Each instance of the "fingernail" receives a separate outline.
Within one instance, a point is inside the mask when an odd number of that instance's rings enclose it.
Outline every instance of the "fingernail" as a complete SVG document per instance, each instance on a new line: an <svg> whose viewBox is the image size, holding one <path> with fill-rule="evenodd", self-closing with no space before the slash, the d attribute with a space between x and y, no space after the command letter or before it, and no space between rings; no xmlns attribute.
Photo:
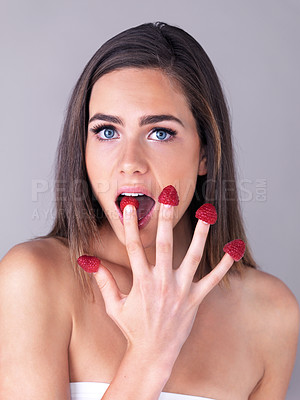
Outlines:
<svg viewBox="0 0 300 400"><path fill-rule="evenodd" d="M164 218L170 218L172 215L172 206L168 204L162 204L162 214Z"/></svg>
<svg viewBox="0 0 300 400"><path fill-rule="evenodd" d="M158 198L158 202L163 204L173 206L177 206L179 203L179 198L176 190L174 186L170 185L166 187L165 187L161 193Z"/></svg>
<svg viewBox="0 0 300 400"><path fill-rule="evenodd" d="M135 207L133 205L129 204L128 205L127 204L123 210L123 215L125 218L129 218L133 215Z"/></svg>
<svg viewBox="0 0 300 400"><path fill-rule="evenodd" d="M196 211L195 216L196 218L201 220L204 223L212 225L217 221L217 213L215 208L212 204L208 203L205 203Z"/></svg>
<svg viewBox="0 0 300 400"><path fill-rule="evenodd" d="M94 256L82 255L77 260L78 265L82 268L87 272L90 273L94 273L98 271L99 267L101 262L100 259Z"/></svg>
<svg viewBox="0 0 300 400"><path fill-rule="evenodd" d="M227 243L223 248L223 251L229 254L235 261L239 261L243 256L245 252L245 246L246 248L244 241L240 239L236 239L232 241Z"/></svg>

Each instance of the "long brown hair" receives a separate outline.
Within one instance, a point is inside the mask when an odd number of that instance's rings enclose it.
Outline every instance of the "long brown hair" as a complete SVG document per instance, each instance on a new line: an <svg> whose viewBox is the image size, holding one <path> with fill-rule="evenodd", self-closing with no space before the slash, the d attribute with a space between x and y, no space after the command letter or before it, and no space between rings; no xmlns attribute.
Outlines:
<svg viewBox="0 0 300 400"><path fill-rule="evenodd" d="M90 288L89 275L76 265L77 256L89 252L90 243L97 235L98 229L105 217L103 211L93 195L87 174L85 163L85 151L87 136L88 108L92 87L101 76L115 70L130 67L159 69L177 82L181 86L197 124L197 129L202 145L206 148L207 166L207 175L198 178L195 194L189 208L192 227L196 225L195 212L203 202L212 203L216 208L218 215L218 222L210 228L202 260L198 269L198 277L203 276L207 268L213 268L222 257L224 244L236 238L242 238L246 244L246 251L242 260L234 264L231 272L239 270L245 266L256 267L249 248L243 226L237 192L230 124L227 107L219 80L210 59L197 41L182 29L159 22L145 24L126 30L106 42L95 54L86 66L75 87L71 96L64 126L58 149L57 160L56 179L63 189L57 185L56 201L57 213L53 228L48 237L65 238L68 244L75 271L86 289Z"/></svg>

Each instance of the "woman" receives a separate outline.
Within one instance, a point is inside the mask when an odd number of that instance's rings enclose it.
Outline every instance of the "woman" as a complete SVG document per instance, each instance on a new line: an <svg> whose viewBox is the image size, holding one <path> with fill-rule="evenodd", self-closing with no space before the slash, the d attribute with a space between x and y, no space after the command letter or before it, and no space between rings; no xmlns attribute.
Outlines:
<svg viewBox="0 0 300 400"><path fill-rule="evenodd" d="M298 305L288 288L276 278L257 270L245 237L238 204L228 113L220 85L212 64L200 45L181 29L161 23L142 25L119 34L101 47L87 65L77 84L71 97L58 153L57 174L57 217L52 231L47 237L19 245L11 250L2 261L0 285L1 319L1 352L0 399L145 399L284 399L295 358L299 321Z"/></svg>

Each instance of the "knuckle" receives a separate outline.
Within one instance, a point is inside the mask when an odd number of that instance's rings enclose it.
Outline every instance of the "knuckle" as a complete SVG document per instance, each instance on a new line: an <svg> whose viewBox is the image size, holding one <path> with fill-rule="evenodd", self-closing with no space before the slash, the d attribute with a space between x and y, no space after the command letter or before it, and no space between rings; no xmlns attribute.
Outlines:
<svg viewBox="0 0 300 400"><path fill-rule="evenodd" d="M166 297L170 295L170 288L169 283L165 280L161 280L159 291L161 295L161 296Z"/></svg>
<svg viewBox="0 0 300 400"><path fill-rule="evenodd" d="M101 291L105 291L108 287L108 282L107 280L99 279L96 278L97 283L100 290Z"/></svg>
<svg viewBox="0 0 300 400"><path fill-rule="evenodd" d="M109 317L113 318L115 314L115 309L113 305L111 303L107 302L105 304L105 308L106 312Z"/></svg>
<svg viewBox="0 0 300 400"><path fill-rule="evenodd" d="M138 250L140 245L138 241L134 240L132 241L130 241L126 243L127 252L131 254L133 254L137 252Z"/></svg>
<svg viewBox="0 0 300 400"><path fill-rule="evenodd" d="M198 265L200 262L202 255L202 253L198 255L194 254L191 254L190 257L190 261L192 265Z"/></svg>
<svg viewBox="0 0 300 400"><path fill-rule="evenodd" d="M190 304L190 306L191 308L199 306L200 303L202 299L196 291L192 291L192 293L191 293L189 298Z"/></svg>
<svg viewBox="0 0 300 400"><path fill-rule="evenodd" d="M209 277L209 281L211 286L213 287L215 286L219 283L222 278L223 274L221 274L218 270L214 270L210 273Z"/></svg>
<svg viewBox="0 0 300 400"><path fill-rule="evenodd" d="M208 230L204 229L202 229L197 232L197 241L201 243L205 243L207 239L208 235Z"/></svg>
<svg viewBox="0 0 300 400"><path fill-rule="evenodd" d="M168 242L160 242L162 241L158 242L156 246L157 250L157 252L164 254L168 254L172 252L172 244Z"/></svg>

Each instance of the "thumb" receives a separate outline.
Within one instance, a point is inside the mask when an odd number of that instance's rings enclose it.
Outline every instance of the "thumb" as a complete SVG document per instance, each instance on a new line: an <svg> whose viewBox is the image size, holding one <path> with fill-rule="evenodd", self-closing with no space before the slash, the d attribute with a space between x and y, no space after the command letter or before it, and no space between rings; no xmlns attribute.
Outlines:
<svg viewBox="0 0 300 400"><path fill-rule="evenodd" d="M122 298L124 297L120 291L114 278L110 271L101 264L98 270L94 275L95 278L104 300L106 311L110 316L113 310L119 305Z"/></svg>

